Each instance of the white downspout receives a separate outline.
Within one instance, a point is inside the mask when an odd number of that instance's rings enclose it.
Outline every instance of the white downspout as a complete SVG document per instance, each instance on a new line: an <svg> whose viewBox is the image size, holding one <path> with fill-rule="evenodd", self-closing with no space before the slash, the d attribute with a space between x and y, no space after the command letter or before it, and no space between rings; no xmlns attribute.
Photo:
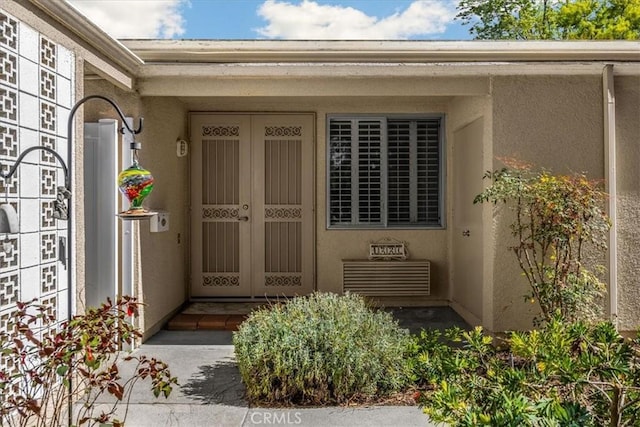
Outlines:
<svg viewBox="0 0 640 427"><path fill-rule="evenodd" d="M610 319L617 327L618 305L617 266L617 210L616 165L615 98L613 64L607 64L603 70L603 86L604 134L605 190L608 194L607 211L611 221L611 227L608 238L608 248L609 310Z"/></svg>

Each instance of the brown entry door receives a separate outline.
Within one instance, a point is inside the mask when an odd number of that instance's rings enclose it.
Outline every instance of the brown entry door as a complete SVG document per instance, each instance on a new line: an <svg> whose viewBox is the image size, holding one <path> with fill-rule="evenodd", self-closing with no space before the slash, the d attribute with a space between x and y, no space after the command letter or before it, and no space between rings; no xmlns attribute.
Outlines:
<svg viewBox="0 0 640 427"><path fill-rule="evenodd" d="M191 296L196 297L255 297L304 294L311 292L314 286L313 140L314 136L314 116L310 114L290 115L193 113L191 117L192 247Z"/></svg>

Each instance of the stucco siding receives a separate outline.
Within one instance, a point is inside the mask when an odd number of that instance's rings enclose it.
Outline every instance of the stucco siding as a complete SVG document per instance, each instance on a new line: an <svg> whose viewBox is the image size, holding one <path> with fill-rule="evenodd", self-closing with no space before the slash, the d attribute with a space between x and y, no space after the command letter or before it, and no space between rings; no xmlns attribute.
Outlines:
<svg viewBox="0 0 640 427"><path fill-rule="evenodd" d="M151 171L155 179L154 190L145 203L149 208L170 212L170 226L167 232L151 233L148 221L143 221L140 226L141 256L141 272L143 301L147 305L145 311L145 335L153 334L164 324L168 315L174 313L187 299L187 270L186 257L188 249L188 196L188 157L176 157L176 140L185 138L187 134L187 112L182 103L175 98L142 98L142 113L148 126L140 138L144 148L140 161Z"/></svg>
<svg viewBox="0 0 640 427"><path fill-rule="evenodd" d="M494 169L502 167L501 157L514 157L555 173L585 172L592 179L603 179L603 125L602 84L600 76L536 77L496 77L493 82L493 131ZM529 328L538 304L523 304L523 295L528 292L528 284L521 275L516 259L507 249L513 240L508 227L511 220L511 213L503 209L494 215L494 249L492 254L494 275L494 330Z"/></svg>
<svg viewBox="0 0 640 427"><path fill-rule="evenodd" d="M640 170L638 166L640 162L640 77L615 77L616 110L617 168L618 263L618 314L619 328L624 331L637 330L640 326L639 308L640 304L640 278L638 274L640 270L640 231L638 227L638 214L640 210Z"/></svg>

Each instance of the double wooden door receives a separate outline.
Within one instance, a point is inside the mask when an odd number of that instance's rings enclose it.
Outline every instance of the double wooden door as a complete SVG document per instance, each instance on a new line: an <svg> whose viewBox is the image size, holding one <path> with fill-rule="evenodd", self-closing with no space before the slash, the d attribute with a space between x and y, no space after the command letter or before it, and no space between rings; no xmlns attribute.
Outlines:
<svg viewBox="0 0 640 427"><path fill-rule="evenodd" d="M285 295L289 296L310 293L314 287L314 193L313 186L315 117L311 114L231 114L191 113L191 121L191 242L191 296L196 297L255 297Z"/></svg>

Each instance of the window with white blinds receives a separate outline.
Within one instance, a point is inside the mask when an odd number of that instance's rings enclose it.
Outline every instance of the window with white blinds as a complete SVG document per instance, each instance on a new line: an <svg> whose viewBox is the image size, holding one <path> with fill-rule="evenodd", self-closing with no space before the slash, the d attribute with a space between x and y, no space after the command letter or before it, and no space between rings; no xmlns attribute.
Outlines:
<svg viewBox="0 0 640 427"><path fill-rule="evenodd" d="M328 123L328 226L333 227L442 227L442 153L441 116L418 118L374 117L330 117Z"/></svg>

